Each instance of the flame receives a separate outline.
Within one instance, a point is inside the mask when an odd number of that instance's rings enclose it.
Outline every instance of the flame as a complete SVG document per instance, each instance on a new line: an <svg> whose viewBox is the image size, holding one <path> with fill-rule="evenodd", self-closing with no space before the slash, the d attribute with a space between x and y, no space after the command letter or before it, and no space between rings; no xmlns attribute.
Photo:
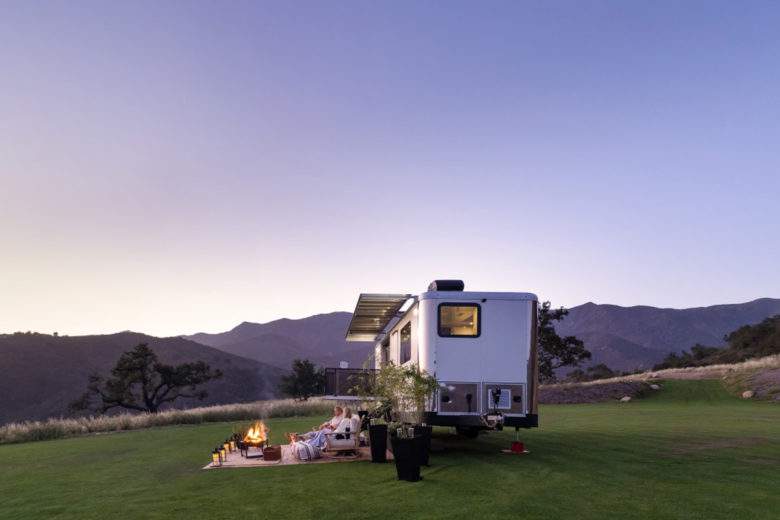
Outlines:
<svg viewBox="0 0 780 520"><path fill-rule="evenodd" d="M255 444L261 444L267 440L268 429L265 424L261 421L257 421L251 426L245 435L243 440L248 443Z"/></svg>

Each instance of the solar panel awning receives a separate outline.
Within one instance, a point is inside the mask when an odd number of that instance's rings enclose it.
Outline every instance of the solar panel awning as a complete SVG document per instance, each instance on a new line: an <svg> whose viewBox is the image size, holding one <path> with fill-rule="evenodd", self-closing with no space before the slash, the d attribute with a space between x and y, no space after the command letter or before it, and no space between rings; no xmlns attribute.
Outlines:
<svg viewBox="0 0 780 520"><path fill-rule="evenodd" d="M346 334L346 341L373 341L396 315L411 295L407 294L360 294L358 301Z"/></svg>

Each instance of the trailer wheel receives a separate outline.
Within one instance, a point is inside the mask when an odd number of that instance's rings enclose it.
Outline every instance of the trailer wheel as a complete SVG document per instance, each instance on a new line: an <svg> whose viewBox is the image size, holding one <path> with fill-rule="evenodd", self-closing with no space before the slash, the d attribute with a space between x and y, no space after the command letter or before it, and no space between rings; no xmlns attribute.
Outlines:
<svg viewBox="0 0 780 520"><path fill-rule="evenodd" d="M460 435L470 439L478 438L477 437L479 433L479 428L475 427L456 427L456 432Z"/></svg>

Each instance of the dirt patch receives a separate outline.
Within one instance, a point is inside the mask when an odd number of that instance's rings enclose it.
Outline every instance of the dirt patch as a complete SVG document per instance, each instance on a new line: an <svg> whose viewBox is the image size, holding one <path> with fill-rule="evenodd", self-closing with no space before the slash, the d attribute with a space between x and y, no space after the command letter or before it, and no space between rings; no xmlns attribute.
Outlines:
<svg viewBox="0 0 780 520"><path fill-rule="evenodd" d="M749 379L749 387L756 392L756 397L762 399L767 399L780 400L780 368L776 368L759 372Z"/></svg>
<svg viewBox="0 0 780 520"><path fill-rule="evenodd" d="M670 451L674 454L680 455L696 453L708 451L714 451L728 449L733 449L747 447L753 447L767 444L769 440L763 437L737 437L733 438L727 438L715 439L694 443L681 443Z"/></svg>
<svg viewBox="0 0 780 520"><path fill-rule="evenodd" d="M737 396L741 396L744 392L749 390L753 392L751 399L755 399L776 402L780 402L780 368L771 368L769 369L734 372L724 375L722 379L726 387Z"/></svg>
<svg viewBox="0 0 780 520"><path fill-rule="evenodd" d="M626 396L633 398L639 397L645 393L651 391L648 383L641 381L613 381L603 383L575 384L577 383L567 384L545 385L540 387L539 401L543 404L571 404L592 403L618 400Z"/></svg>

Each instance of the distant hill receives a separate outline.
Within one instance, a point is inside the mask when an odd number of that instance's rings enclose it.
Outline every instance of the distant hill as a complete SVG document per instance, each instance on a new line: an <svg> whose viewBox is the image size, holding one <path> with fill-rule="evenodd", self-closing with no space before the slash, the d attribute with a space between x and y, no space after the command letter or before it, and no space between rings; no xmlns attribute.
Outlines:
<svg viewBox="0 0 780 520"><path fill-rule="evenodd" d="M149 343L163 362L178 363L201 360L223 371L224 377L205 386L209 393L206 404L241 402L275 397L278 381L284 371L274 366L243 358L182 338L159 338L131 332L106 335L57 337L41 334L0 334L0 366L3 372L0 378L0 423L26 419L39 419L67 414L67 405L85 390L89 374L93 372L107 375L122 352L129 350L142 342ZM176 406L186 405L188 400L178 400Z"/></svg>
<svg viewBox="0 0 780 520"><path fill-rule="evenodd" d="M560 334L574 334L584 340L587 348L594 354L591 363L605 363L612 368L624 370L639 368L647 369L659 362L670 352L688 350L697 343L710 346L725 346L724 336L742 326L758 323L770 316L780 314L780 299L763 298L745 303L683 309L659 308L647 306L622 307L614 305L588 303L570 308L570 313L556 328Z"/></svg>
<svg viewBox="0 0 780 520"><path fill-rule="evenodd" d="M592 364L605 363L614 369L625 370L650 367L659 362L671 351L686 350L697 343L714 346L725 345L723 336L744 325L757 323L769 316L780 314L780 299L763 298L746 303L684 309L659 308L647 306L622 307L615 305L587 303L570 309L570 313L557 328L560 334L573 334L584 340L587 348L593 353ZM371 343L348 343L343 339L352 314L345 312L335 312L296 320L282 319L263 324L245 322L226 332L215 334L195 334L187 338L238 355L262 361L283 368L288 368L295 357L307 358L321 365L334 366L341 360L349 361L351 366L361 366L371 351Z"/></svg>
<svg viewBox="0 0 780 520"><path fill-rule="evenodd" d="M282 319L262 324L258 323L244 322L229 331L213 334L200 333L185 337L194 341L217 348L223 351L261 361L288 370L293 359L298 358L308 359L322 366L338 366L338 361L348 361L352 367L361 367L371 353L372 343L347 343L344 337L352 314L347 312L335 312L327 314L321 314L301 319Z"/></svg>

